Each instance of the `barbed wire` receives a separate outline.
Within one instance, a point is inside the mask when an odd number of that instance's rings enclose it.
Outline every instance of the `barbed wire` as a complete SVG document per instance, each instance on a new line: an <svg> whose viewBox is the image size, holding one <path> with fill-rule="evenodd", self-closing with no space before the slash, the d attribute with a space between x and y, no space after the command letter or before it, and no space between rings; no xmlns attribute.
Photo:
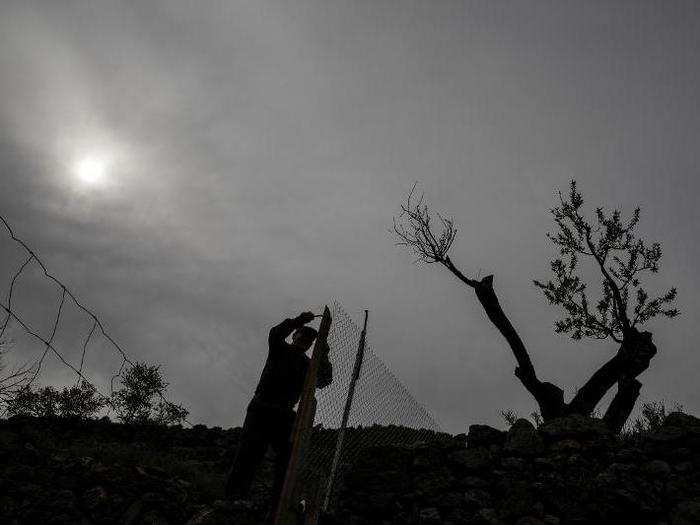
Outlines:
<svg viewBox="0 0 700 525"><path fill-rule="evenodd" d="M6 303L0 302L0 307L5 313L5 317L0 328L0 339L4 336L9 324L10 320L14 320L26 333L44 344L44 351L34 366L32 376L26 384L28 389L40 375L47 354L51 351L60 361L77 375L76 384L82 380L90 386L105 399L110 400L114 391L114 381L121 376L126 366L132 367L136 364L105 328L104 324L95 312L86 306L77 298L76 294L57 277L48 271L47 267L37 254L25 241L18 237L4 216L0 215L0 221L7 231L11 240L27 254L27 258L13 275L9 288ZM15 288L18 280L32 262L36 263L42 271L45 278L61 289L61 299L57 309L51 333L48 339L42 336L24 320L17 313L13 308L12 301ZM79 369L69 363L62 353L54 346L54 339L59 326L64 307L68 298L81 311L92 319L92 327L83 341L81 358ZM98 387L83 374L83 370L87 348L97 328L104 338L122 359L117 372L110 377L110 396L105 395ZM165 405L176 405L167 400L160 391L156 394ZM185 417L184 422L192 427L192 423ZM111 404L107 404L108 410L112 410Z"/></svg>

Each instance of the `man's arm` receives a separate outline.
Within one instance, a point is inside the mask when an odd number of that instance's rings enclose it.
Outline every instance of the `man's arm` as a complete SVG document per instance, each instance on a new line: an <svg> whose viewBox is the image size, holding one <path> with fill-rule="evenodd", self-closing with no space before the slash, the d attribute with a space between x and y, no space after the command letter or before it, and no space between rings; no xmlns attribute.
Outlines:
<svg viewBox="0 0 700 525"><path fill-rule="evenodd" d="M333 379L333 374L332 365L328 357L329 347L327 343L325 343L317 373L316 384L317 388L321 389L331 384Z"/></svg>
<svg viewBox="0 0 700 525"><path fill-rule="evenodd" d="M316 316L311 312L304 312L295 318L288 318L272 328L269 333L268 340L270 347L276 346L285 341L286 338L296 329L310 322Z"/></svg>

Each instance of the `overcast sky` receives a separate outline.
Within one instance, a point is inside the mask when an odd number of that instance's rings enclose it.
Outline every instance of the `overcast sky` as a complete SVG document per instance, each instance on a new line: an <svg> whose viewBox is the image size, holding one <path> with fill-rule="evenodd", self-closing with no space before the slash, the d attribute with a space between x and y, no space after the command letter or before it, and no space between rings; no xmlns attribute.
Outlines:
<svg viewBox="0 0 700 525"><path fill-rule="evenodd" d="M290 1L211 2L145 1L103 2L3 0L0 13L0 211L76 294L102 317L114 337L133 357L162 363L174 396L190 407L192 421L224 426L239 425L265 358L267 332L274 323L337 298L359 324L363 307L370 309L370 342L378 355L451 433L477 422L503 425L498 411L508 408L527 414L536 407L513 374L514 360L503 339L487 320L474 295L441 267L412 265L412 255L395 245L389 230L403 198L416 180L435 209L453 216L460 232L451 257L469 275L492 273L503 306L522 335L542 378L562 385L568 396L617 349L612 341L574 342L552 331L558 313L532 284L532 278L546 279L553 250L547 239L556 190L575 178L590 206L643 207L639 231L664 246L662 270L650 287L678 286L681 318L650 323L659 352L643 377L642 400L664 400L696 412L700 407L697 312L699 295L697 234L700 155L700 9L696 2ZM47 333L60 294L27 278L17 300L30 321ZM19 259L2 233L2 297ZM106 374L115 361L96 347L85 364L97 374ZM62 380L50 365L44 380Z"/></svg>

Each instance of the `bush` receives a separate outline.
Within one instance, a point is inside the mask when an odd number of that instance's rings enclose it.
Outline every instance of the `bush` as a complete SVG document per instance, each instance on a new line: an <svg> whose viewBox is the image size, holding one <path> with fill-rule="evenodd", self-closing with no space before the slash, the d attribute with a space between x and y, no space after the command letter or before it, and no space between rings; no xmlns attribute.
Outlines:
<svg viewBox="0 0 700 525"><path fill-rule="evenodd" d="M635 419L622 434L627 438L637 437L647 433L656 431L662 426L668 414L664 401L645 403L642 405L641 416ZM685 411L681 405L676 404L673 411L680 412Z"/></svg>
<svg viewBox="0 0 700 525"><path fill-rule="evenodd" d="M108 400L99 394L91 384L86 381L82 381L75 386L65 387L60 391L51 386L48 386L34 390L31 386L27 386L18 391L7 403L7 409L8 415L29 415L39 417L71 417L85 419L94 417L98 411L106 406Z"/></svg>
<svg viewBox="0 0 700 525"><path fill-rule="evenodd" d="M164 400L164 394L169 384L163 379L158 365L149 365L145 363L137 362L121 376L120 381L123 387L112 394L111 405L117 413L119 419L126 423L150 423L166 425L183 423L188 414L188 410L181 406Z"/></svg>
<svg viewBox="0 0 700 525"><path fill-rule="evenodd" d="M520 419L520 415L515 411L511 409L507 409L500 412L502 417L510 428L518 419ZM542 418L539 412L533 411L530 415L531 418L535 427L539 427L543 422Z"/></svg>

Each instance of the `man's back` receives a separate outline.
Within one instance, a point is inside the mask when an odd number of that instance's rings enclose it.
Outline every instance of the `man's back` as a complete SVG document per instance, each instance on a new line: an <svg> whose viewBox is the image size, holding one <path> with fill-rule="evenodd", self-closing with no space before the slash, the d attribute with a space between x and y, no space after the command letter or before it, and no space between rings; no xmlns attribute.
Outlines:
<svg viewBox="0 0 700 525"><path fill-rule="evenodd" d="M299 400L310 363L310 359L303 350L294 345L288 343L286 339L295 329L302 325L298 318L284 320L270 330L268 341L268 356L255 392L254 400L276 405L282 408L292 409ZM332 368L326 352L321 361L318 374L317 385L320 389L329 384L332 376Z"/></svg>

